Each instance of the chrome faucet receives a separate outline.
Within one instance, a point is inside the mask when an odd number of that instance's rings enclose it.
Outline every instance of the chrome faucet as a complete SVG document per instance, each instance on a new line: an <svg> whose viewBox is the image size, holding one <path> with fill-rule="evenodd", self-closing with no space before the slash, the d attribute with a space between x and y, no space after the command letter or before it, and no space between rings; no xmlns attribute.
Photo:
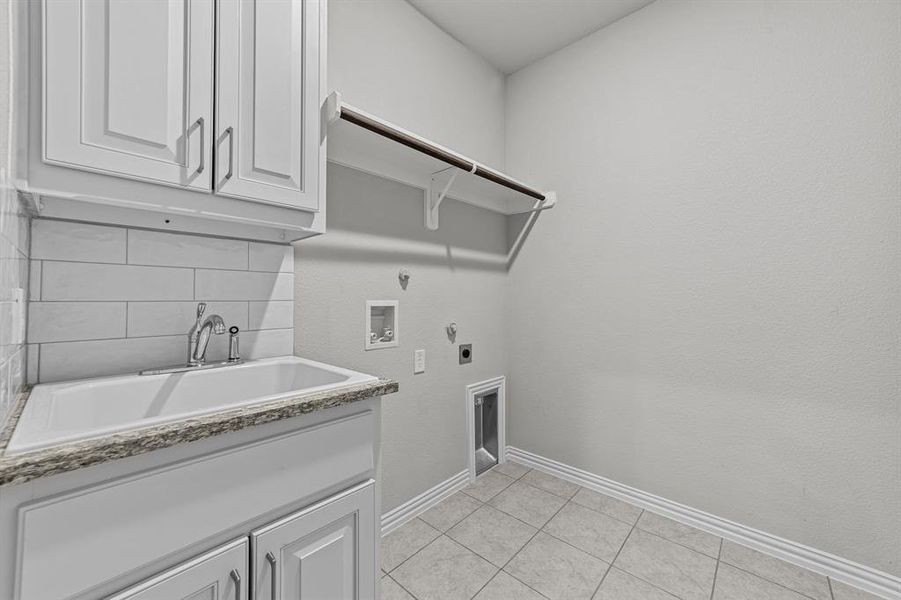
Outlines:
<svg viewBox="0 0 901 600"><path fill-rule="evenodd" d="M210 315L203 321L203 317L206 307L206 303L202 302L197 305L196 320L194 325L188 333L188 357L187 364L190 366L198 366L203 365L206 361L206 351L212 334L220 335L226 333L226 325L222 318L217 314Z"/></svg>
<svg viewBox="0 0 901 600"><path fill-rule="evenodd" d="M148 369L140 371L139 375L152 375L176 373L195 370L216 368L244 363L244 360L238 355L238 327L233 326L230 330L229 349L228 360L210 363L206 361L207 348L212 335L220 335L226 333L227 329L224 321L220 315L213 314L203 319L207 304L201 301L197 306L195 323L188 333L188 341L187 360L185 364L167 367Z"/></svg>

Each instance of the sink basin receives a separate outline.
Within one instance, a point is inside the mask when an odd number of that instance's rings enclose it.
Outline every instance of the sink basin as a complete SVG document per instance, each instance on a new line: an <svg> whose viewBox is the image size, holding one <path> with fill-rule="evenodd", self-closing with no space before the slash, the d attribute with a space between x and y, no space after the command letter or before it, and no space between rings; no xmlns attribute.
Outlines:
<svg viewBox="0 0 901 600"><path fill-rule="evenodd" d="M252 361L217 369L147 376L130 375L107 377L60 383L38 385L34 387L7 447L7 453L19 453L235 408L376 381L377 377L293 356Z"/></svg>

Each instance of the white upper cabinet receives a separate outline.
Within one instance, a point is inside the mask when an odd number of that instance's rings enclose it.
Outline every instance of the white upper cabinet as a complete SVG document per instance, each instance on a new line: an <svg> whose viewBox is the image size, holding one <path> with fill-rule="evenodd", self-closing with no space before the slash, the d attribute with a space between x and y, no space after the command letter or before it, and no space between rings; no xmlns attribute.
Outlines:
<svg viewBox="0 0 901 600"><path fill-rule="evenodd" d="M319 58L319 3L300 0L219 0L217 15L216 125L217 155L216 188L219 194L317 210L318 204L320 63Z"/></svg>
<svg viewBox="0 0 901 600"><path fill-rule="evenodd" d="M45 2L44 44L45 60L44 96L45 160L71 167L203 190L210 189L210 151L213 98L213 0L170 0L165 2L68 0Z"/></svg>
<svg viewBox="0 0 901 600"><path fill-rule="evenodd" d="M321 112L326 93L327 0L48 0L13 4L13 19L30 24L28 37L19 41L21 80L29 82L29 93L14 95L22 131L28 131L28 142L17 165L17 188L30 195L41 216L287 243L325 231L325 133L321 126Z"/></svg>

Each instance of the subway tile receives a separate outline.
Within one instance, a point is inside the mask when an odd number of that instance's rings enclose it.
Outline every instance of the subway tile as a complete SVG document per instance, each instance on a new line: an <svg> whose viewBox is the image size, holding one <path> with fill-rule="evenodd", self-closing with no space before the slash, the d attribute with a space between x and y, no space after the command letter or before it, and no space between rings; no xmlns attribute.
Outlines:
<svg viewBox="0 0 901 600"><path fill-rule="evenodd" d="M251 301L270 300L293 300L294 273L270 273L197 269L196 274L195 296L196 300L247 300Z"/></svg>
<svg viewBox="0 0 901 600"><path fill-rule="evenodd" d="M120 374L133 373L145 368L183 363L186 355L186 336L166 336L160 337L49 343L41 344L40 355L39 378L42 383L82 378Z"/></svg>
<svg viewBox="0 0 901 600"><path fill-rule="evenodd" d="M37 259L109 263L126 263L126 228L112 227L74 222L37 219L32 222L32 258Z"/></svg>
<svg viewBox="0 0 901 600"><path fill-rule="evenodd" d="M237 240L206 237L191 235L130 229L128 233L128 264L247 270L248 264L248 242Z"/></svg>
<svg viewBox="0 0 901 600"><path fill-rule="evenodd" d="M29 281L29 301L40 301L41 295L42 261L38 260L30 260Z"/></svg>
<svg viewBox="0 0 901 600"><path fill-rule="evenodd" d="M7 385L8 377L8 362L0 359L0 425L2 425L5 419L7 413L10 407L11 402L9 392L9 386Z"/></svg>
<svg viewBox="0 0 901 600"><path fill-rule="evenodd" d="M249 302L249 320L247 328L251 330L288 328L293 328L294 324L294 301L272 301L270 302Z"/></svg>
<svg viewBox="0 0 901 600"><path fill-rule="evenodd" d="M5 362L11 355L15 348L13 341L13 330L14 312L16 308L15 303L8 301L0 301L0 361Z"/></svg>
<svg viewBox="0 0 901 600"><path fill-rule="evenodd" d="M8 369L7 376L9 395L9 401L13 403L25 383L25 372L26 350L23 345L11 357L8 362Z"/></svg>
<svg viewBox="0 0 901 600"><path fill-rule="evenodd" d="M30 384L34 384L38 382L39 353L40 345L38 344L28 344L26 347L27 351L26 368L26 383Z"/></svg>
<svg viewBox="0 0 901 600"><path fill-rule="evenodd" d="M294 329L277 329L275 330L250 331L240 335L240 352L243 357L249 359L255 359L279 356L294 355Z"/></svg>
<svg viewBox="0 0 901 600"><path fill-rule="evenodd" d="M119 338L125 337L126 307L125 302L31 302L29 308L28 343L34 343Z"/></svg>
<svg viewBox="0 0 901 600"><path fill-rule="evenodd" d="M289 245L279 245L251 242L249 248L249 257L250 261L249 268L252 271L294 272L294 247Z"/></svg>
<svg viewBox="0 0 901 600"><path fill-rule="evenodd" d="M187 334L196 320L197 301L187 301L185 302L128 302L127 337L140 337ZM219 314L228 326L236 325L243 331L247 329L247 302L212 302L207 305L205 316Z"/></svg>
<svg viewBox="0 0 901 600"><path fill-rule="evenodd" d="M190 300L193 296L194 270L182 268L97 264L46 261L42 265L42 298L46 301L83 300L135 300Z"/></svg>

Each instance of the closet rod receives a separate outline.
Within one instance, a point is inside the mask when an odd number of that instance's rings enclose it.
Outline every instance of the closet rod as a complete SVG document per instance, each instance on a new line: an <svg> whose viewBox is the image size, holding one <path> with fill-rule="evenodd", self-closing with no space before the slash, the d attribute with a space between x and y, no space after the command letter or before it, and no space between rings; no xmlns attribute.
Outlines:
<svg viewBox="0 0 901 600"><path fill-rule="evenodd" d="M457 155L406 132L389 127L381 122L344 105L340 110L340 118L397 142L436 159L502 186L542 201L546 199L545 194L528 187L502 174Z"/></svg>

